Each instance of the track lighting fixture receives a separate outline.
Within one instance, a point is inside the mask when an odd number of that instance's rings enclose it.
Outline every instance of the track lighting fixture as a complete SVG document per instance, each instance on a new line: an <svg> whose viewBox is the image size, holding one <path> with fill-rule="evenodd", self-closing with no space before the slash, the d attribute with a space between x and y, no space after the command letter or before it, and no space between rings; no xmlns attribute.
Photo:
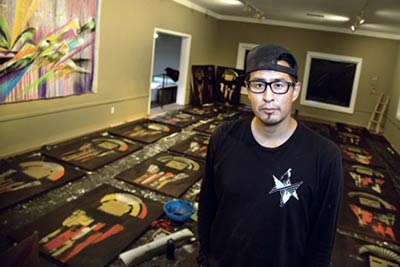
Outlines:
<svg viewBox="0 0 400 267"><path fill-rule="evenodd" d="M359 26L365 23L364 12L365 7L364 6L363 10L360 11L358 15L354 18L352 24L350 26L351 31L354 32L358 29Z"/></svg>
<svg viewBox="0 0 400 267"><path fill-rule="evenodd" d="M266 18L266 17L263 11L262 11L253 4L251 2L247 1L242 1L242 2L244 5L244 9L242 9L246 12L251 13L255 12L254 13L253 17L259 20L265 20Z"/></svg>

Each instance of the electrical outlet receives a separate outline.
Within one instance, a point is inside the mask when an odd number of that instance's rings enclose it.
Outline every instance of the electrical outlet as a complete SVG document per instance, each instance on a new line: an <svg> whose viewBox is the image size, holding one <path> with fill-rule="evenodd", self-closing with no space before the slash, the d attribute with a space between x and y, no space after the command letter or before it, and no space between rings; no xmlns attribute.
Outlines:
<svg viewBox="0 0 400 267"><path fill-rule="evenodd" d="M112 116L115 112L115 108L113 105L110 109L110 113Z"/></svg>

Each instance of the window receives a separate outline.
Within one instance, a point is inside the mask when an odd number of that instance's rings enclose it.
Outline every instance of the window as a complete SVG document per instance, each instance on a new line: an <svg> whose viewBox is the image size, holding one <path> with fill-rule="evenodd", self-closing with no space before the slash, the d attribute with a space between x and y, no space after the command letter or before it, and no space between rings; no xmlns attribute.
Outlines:
<svg viewBox="0 0 400 267"><path fill-rule="evenodd" d="M245 68L245 64L247 55L249 51L253 48L257 46L257 44L241 43L239 43L237 59L236 66L237 69L241 69L244 70ZM243 85L241 89L241 94L246 94L247 96L247 90Z"/></svg>
<svg viewBox="0 0 400 267"><path fill-rule="evenodd" d="M301 95L301 104L304 105L348 113L354 113L354 109L362 60L361 58L328 54L308 51L305 68L303 89Z"/></svg>
<svg viewBox="0 0 400 267"><path fill-rule="evenodd" d="M399 120L400 120L400 98L399 96L399 100L397 108L396 118Z"/></svg>

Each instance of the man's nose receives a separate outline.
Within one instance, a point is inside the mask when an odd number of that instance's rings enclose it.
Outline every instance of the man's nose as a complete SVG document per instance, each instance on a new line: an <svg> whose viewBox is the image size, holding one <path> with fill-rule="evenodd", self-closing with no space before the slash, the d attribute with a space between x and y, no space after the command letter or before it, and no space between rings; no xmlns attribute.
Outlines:
<svg viewBox="0 0 400 267"><path fill-rule="evenodd" d="M275 99L275 95L272 90L271 85L268 84L265 91L264 90L263 96L263 100L267 102L270 102L274 100Z"/></svg>

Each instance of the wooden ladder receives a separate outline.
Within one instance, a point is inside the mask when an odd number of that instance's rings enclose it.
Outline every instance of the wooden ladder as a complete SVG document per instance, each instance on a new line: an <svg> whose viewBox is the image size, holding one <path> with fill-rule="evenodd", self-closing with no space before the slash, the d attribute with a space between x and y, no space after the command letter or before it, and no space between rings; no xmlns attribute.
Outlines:
<svg viewBox="0 0 400 267"><path fill-rule="evenodd" d="M385 98L383 93L381 94L375 107L368 124L367 129L371 132L378 134L383 130L383 118L386 111L389 103L390 101L390 96Z"/></svg>

